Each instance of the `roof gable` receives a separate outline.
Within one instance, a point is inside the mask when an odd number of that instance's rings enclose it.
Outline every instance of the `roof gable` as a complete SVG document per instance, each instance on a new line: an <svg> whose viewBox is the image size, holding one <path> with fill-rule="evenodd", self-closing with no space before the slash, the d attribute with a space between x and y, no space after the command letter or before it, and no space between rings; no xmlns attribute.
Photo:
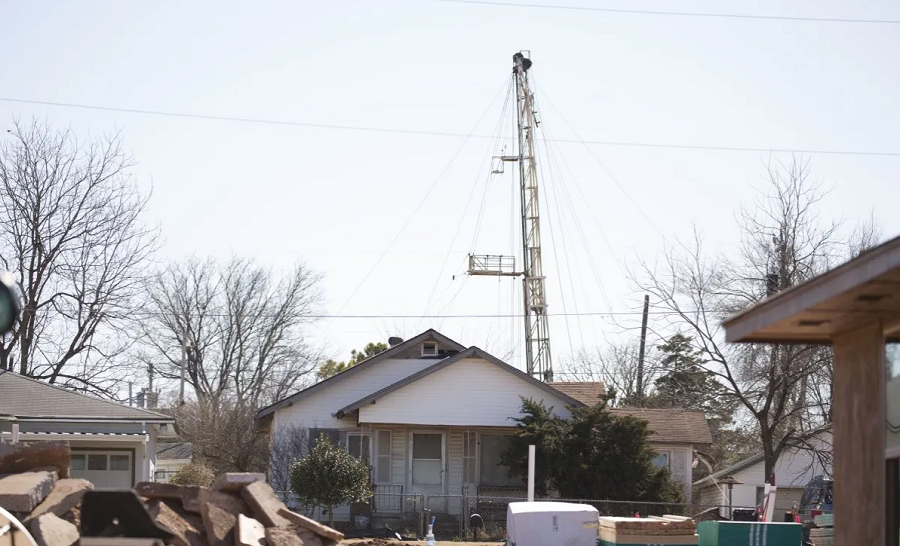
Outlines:
<svg viewBox="0 0 900 546"><path fill-rule="evenodd" d="M348 378L360 373L378 363L387 359L407 357L413 359L417 349L423 342L434 341L451 351L463 351L466 347L447 337L432 328L422 333L361 362L356 365L259 410L256 416L257 420L267 417L279 409L288 405L310 394L335 385ZM437 356L436 361L442 358L447 358L446 354Z"/></svg>
<svg viewBox="0 0 900 546"><path fill-rule="evenodd" d="M451 357L444 359L425 369L411 375L391 385L360 399L338 410L337 415L341 416L346 415L395 391L465 359L479 358L499 367L503 370L538 387L545 392L557 398L564 400L568 405L579 406L584 405L576 399L525 373L513 367L483 350L473 346Z"/></svg>
<svg viewBox="0 0 900 546"><path fill-rule="evenodd" d="M39 381L7 371L0 371L0 414L6 414L19 419L72 419L88 421L93 420L136 420L152 422L174 422L173 418L164 414L93 397Z"/></svg>

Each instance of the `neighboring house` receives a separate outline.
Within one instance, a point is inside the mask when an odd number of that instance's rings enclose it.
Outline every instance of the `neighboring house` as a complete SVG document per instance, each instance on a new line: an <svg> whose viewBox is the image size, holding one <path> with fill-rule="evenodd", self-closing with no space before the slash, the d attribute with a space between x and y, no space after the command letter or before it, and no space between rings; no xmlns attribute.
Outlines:
<svg viewBox="0 0 900 546"><path fill-rule="evenodd" d="M776 511L791 510L794 502L799 504L805 486L817 475L831 475L830 455L831 451L831 432L827 429L815 433L804 440L823 456L810 449L785 449L775 464L776 504ZM732 485L732 507L755 507L763 501L765 483L764 458L761 452L695 482L694 487L699 490L700 504L707 505L728 506L728 486L717 482L730 476L743 483Z"/></svg>
<svg viewBox="0 0 900 546"><path fill-rule="evenodd" d="M156 443L161 427L174 424L174 418L163 414L96 398L5 371L0 371L0 441L12 442L13 425L18 425L18 441L25 443L54 440L69 441L71 452L70 473L72 477L88 479L97 487L132 487L136 482L153 480L156 462Z"/></svg>
<svg viewBox="0 0 900 546"><path fill-rule="evenodd" d="M185 466L191 463L193 455L192 450L192 446L189 442L176 441L172 442L158 442L156 446L156 468L154 481L163 482L168 482L172 475Z"/></svg>
<svg viewBox="0 0 900 546"><path fill-rule="evenodd" d="M613 414L631 416L647 421L652 432L650 442L658 454L654 462L655 466L668 468L674 480L684 485L684 494L686 502L691 502L691 493L692 473L695 449L712 443L711 433L704 413L699 410L686 410L677 408L655 409L619 407L609 409ZM586 405L598 404L606 393L602 382L568 382L549 384Z"/></svg>
<svg viewBox="0 0 900 546"><path fill-rule="evenodd" d="M427 495L433 498L428 507L435 511L458 513L463 492L472 497L525 497L525 485L521 478L511 478L499 459L516 430L513 418L521 416L521 397L539 399L561 417L571 417L568 407L596 403L603 392L602 384L546 384L475 347L466 347L431 329L359 364L257 412L260 428L269 431L274 442L281 433L308 434L310 446L322 433L370 463L375 494L375 510L400 510L400 495ZM684 480L689 494L690 467L688 463ZM682 444L690 450L690 439L685 435ZM348 517L336 510L335 518ZM659 444L665 452L671 444ZM708 441L709 429L701 439Z"/></svg>

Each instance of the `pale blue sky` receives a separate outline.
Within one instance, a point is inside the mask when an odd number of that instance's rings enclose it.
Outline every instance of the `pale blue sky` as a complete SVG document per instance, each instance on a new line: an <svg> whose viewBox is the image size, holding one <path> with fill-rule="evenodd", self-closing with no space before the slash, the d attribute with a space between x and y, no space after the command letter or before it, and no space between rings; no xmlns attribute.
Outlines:
<svg viewBox="0 0 900 546"><path fill-rule="evenodd" d="M557 139L583 138L589 140L760 148L900 152L900 70L900 25L853 24L662 16L456 4L422 0L335 1L331 2L255 2L253 9L236 2L0 2L0 97L120 108L468 134L509 76L514 51L531 49L544 127ZM0 101L0 120L34 116L87 134L120 129L137 163L133 173L153 194L150 213L165 234L164 260L194 253L224 258L235 252L280 269L300 259L323 273L327 313L421 316L434 286L437 301L428 312L463 315L521 312L506 280L459 277L471 245L493 142L484 138L469 139L451 164L463 138L243 123L79 109ZM766 153L592 145L607 173L579 143L559 143L552 150L565 177L544 184L543 225L550 312L569 311L623 311L638 298L623 275L624 263L655 256L665 238L688 234L693 221L706 233L711 248L726 249L737 242L733 214L761 182ZM890 237L900 233L898 156L811 154L813 175L832 189L822 213L857 221L874 211ZM324 319L314 337L340 357L364 343L435 326L466 345L479 345L503 358L521 336L518 319ZM683 2L559 0L564 4L616 8L900 20L897 2ZM476 252L498 253L510 251L510 179L490 180ZM564 360L575 347L598 345L615 330L598 320L552 317L551 330L555 361ZM386 256L348 303L348 299L444 169L445 174ZM502 106L497 101L475 132L492 135ZM568 248L551 244L551 227Z"/></svg>

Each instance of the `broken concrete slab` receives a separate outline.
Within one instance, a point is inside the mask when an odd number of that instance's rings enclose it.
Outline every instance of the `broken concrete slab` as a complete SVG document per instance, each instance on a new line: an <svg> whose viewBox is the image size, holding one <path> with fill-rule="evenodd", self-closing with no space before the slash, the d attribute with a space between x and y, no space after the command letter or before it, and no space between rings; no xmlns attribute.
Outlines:
<svg viewBox="0 0 900 546"><path fill-rule="evenodd" d="M213 482L212 489L225 492L236 493L240 491L245 486L255 482L266 481L265 475L261 473L226 473L221 475Z"/></svg>
<svg viewBox="0 0 900 546"><path fill-rule="evenodd" d="M201 518L184 510L175 499L162 500L155 499L146 502L148 512L153 516L157 523L175 535L172 542L179 546L205 546L206 542L203 533L203 524Z"/></svg>
<svg viewBox="0 0 900 546"><path fill-rule="evenodd" d="M278 514L292 523L308 530L319 536L332 541L339 542L344 539L343 533L307 517L284 508L279 510Z"/></svg>
<svg viewBox="0 0 900 546"><path fill-rule="evenodd" d="M206 488L200 488L197 499L199 508L197 512L202 514L202 506L209 504L213 504L226 512L232 513L236 517L238 513L250 514L247 504L240 498L235 495L218 491L214 491ZM193 508L193 504L189 502L190 506L185 505L185 509L189 511Z"/></svg>
<svg viewBox="0 0 900 546"><path fill-rule="evenodd" d="M64 441L48 441L31 444L0 444L0 475L27 472L43 467L51 467L55 469L59 478L69 478L70 456L69 443Z"/></svg>
<svg viewBox="0 0 900 546"><path fill-rule="evenodd" d="M234 534L234 529L237 523L237 514L233 514L224 510L214 504L208 503L203 505L201 514L206 536L207 542L209 546L231 546L235 543Z"/></svg>
<svg viewBox="0 0 900 546"><path fill-rule="evenodd" d="M82 497L85 491L93 488L93 486L89 481L81 479L63 479L57 481L49 495L25 518L24 523L28 524L36 518L46 513L52 513L60 517L64 516L68 512L80 503Z"/></svg>
<svg viewBox="0 0 900 546"><path fill-rule="evenodd" d="M237 520L234 531L235 535L235 546L265 546L266 534L264 525L255 519L239 514Z"/></svg>
<svg viewBox="0 0 900 546"><path fill-rule="evenodd" d="M31 533L38 545L39 546L73 546L79 541L79 531L75 526L52 513L47 513L35 519L30 525Z"/></svg>
<svg viewBox="0 0 900 546"><path fill-rule="evenodd" d="M42 472L26 472L19 474L13 474L0 479L0 506L11 512L30 513L49 495L56 481L56 472L40 471Z"/></svg>
<svg viewBox="0 0 900 546"><path fill-rule="evenodd" d="M291 524L266 529L266 542L267 546L323 546L323 542L318 536L307 530L298 526Z"/></svg>
<svg viewBox="0 0 900 546"><path fill-rule="evenodd" d="M139 482L134 486L134 490L141 496L150 499L180 499L193 490L199 490L199 487L157 482Z"/></svg>
<svg viewBox="0 0 900 546"><path fill-rule="evenodd" d="M265 482L256 482L244 487L241 491L241 496L252 511L254 516L266 527L270 527L283 526L289 523L286 519L279 515L279 510L287 508L274 492L269 484Z"/></svg>

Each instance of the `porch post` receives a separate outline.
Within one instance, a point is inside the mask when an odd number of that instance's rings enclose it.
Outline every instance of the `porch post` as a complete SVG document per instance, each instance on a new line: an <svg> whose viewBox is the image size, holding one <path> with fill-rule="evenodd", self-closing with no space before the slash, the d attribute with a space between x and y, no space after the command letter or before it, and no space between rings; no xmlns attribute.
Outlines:
<svg viewBox="0 0 900 546"><path fill-rule="evenodd" d="M875 321L834 338L833 417L834 529L836 546L885 545L885 526L884 515L886 510L885 465L886 374L883 331L880 321Z"/></svg>

